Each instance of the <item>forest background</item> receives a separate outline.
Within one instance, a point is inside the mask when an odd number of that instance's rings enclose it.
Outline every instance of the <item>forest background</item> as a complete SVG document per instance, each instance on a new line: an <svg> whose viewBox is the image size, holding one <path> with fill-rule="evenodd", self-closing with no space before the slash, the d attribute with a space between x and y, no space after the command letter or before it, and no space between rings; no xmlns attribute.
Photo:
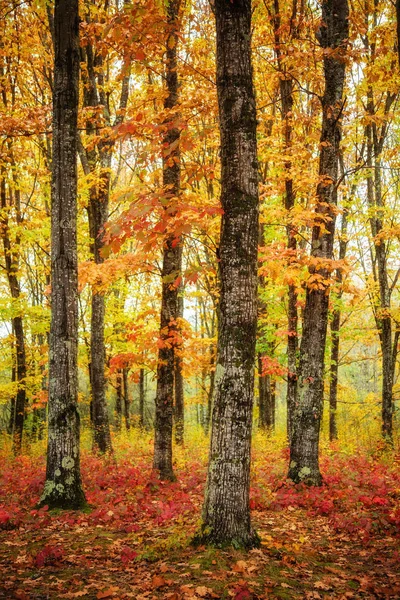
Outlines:
<svg viewBox="0 0 400 600"><path fill-rule="evenodd" d="M310 251L312 229L321 218L317 215L324 59L330 51L319 44L320 7L315 3L273 1L253 4L252 41L257 110L260 203L257 371L254 454L257 472L250 505L255 509L299 505L327 516L337 529L348 530L357 513L355 531L362 536L395 531L399 523L397 449L398 346L399 330L398 288L399 264L397 104L399 89L395 7L391 2L350 2L345 88L339 117L342 123L334 258L318 264ZM219 290L220 174L218 108L216 92L213 9L206 3L171 4L169 12L160 2L84 3L80 6L81 85L78 129L79 403L85 460L100 470L111 460L117 460L116 483L131 469L149 468L163 351L173 350L175 441L175 465L185 486L202 486L214 394ZM1 519L4 529L19 526L25 510L21 497L31 487L28 500L31 520L48 518L35 508L45 479L32 468L37 459L44 475L50 317L50 201L53 71L52 8L44 2L1 3L1 235L4 253L1 268L1 344L0 419L5 501ZM347 468L360 491L351 502L339 489L294 492L278 486L286 468L287 400L297 367L306 290L330 287L329 328L325 350L325 406L321 431L326 482ZM189 494L172 486L149 517L161 525L191 511ZM63 544L52 543L37 551L29 540L24 560L38 568L66 562ZM98 509L97 524L125 517L98 495L110 482L91 482L86 470L87 486ZM160 325L162 294L175 293L176 317ZM123 565L137 561L136 540L116 547ZM165 169L176 164L180 164L179 195L165 185ZM172 88L167 73L175 50L178 101L168 105ZM177 251L177 262L166 276L162 264L166 244ZM194 447L199 448L198 478L186 484ZM391 373L390 425L385 407L385 373ZM152 574L149 594L168 586L165 576ZM234 590L246 590L247 563L232 570L242 577ZM132 489L149 485L134 471ZM91 446L107 456L103 460L90 452ZM281 466L267 476L272 461ZM18 470L23 488L11 475ZM324 593L318 585L310 594Z"/></svg>

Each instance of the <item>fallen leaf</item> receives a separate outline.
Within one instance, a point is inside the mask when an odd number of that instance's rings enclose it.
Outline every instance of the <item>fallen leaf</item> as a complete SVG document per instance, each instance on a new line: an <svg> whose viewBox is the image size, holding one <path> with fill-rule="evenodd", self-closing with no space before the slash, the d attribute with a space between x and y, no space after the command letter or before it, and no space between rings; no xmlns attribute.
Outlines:
<svg viewBox="0 0 400 600"><path fill-rule="evenodd" d="M152 589L158 589L167 585L167 581L162 576L154 575L152 579L152 581L151 585Z"/></svg>
<svg viewBox="0 0 400 600"><path fill-rule="evenodd" d="M206 597L212 590L204 586L199 586L195 588L195 592L198 596L202 597Z"/></svg>

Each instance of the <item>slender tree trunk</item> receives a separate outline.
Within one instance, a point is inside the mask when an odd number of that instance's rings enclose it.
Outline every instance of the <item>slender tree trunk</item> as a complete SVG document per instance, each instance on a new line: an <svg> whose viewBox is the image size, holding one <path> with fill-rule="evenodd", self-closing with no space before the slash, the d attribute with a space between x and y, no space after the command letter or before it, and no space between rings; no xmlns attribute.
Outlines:
<svg viewBox="0 0 400 600"><path fill-rule="evenodd" d="M172 443L175 349L174 343L170 343L177 333L176 319L179 313L179 305L177 279L181 275L182 252L182 242L173 235L169 235L164 243L162 273L162 289L160 331L161 345L158 356L155 425L154 455L153 466L162 480L174 480L172 461ZM177 118L176 110L179 101L178 92L177 54L180 0L171 0L167 6L166 72L167 96L163 105L169 112L164 139L163 172L163 181L164 193L173 215L175 203L180 191L180 152L179 148L180 128L172 124Z"/></svg>
<svg viewBox="0 0 400 600"><path fill-rule="evenodd" d="M25 340L22 315L17 315L12 318L12 330L14 338L14 362L13 369L17 390L12 402L10 424L10 432L13 438L13 452L18 455L21 451L26 405L26 375L27 371L26 362ZM13 249L9 233L9 211L13 203L17 214L17 225L21 225L20 210L20 191L9 189L10 204L7 203L7 197L5 171L3 166L0 184L0 205L2 210L0 222L0 230L3 243L6 272L11 296L13 300L18 301L21 295L20 283L18 277L18 250ZM19 236L16 242L16 249L19 245Z"/></svg>
<svg viewBox="0 0 400 600"><path fill-rule="evenodd" d="M106 392L105 364L106 360L104 337L105 295L92 288L91 313L90 361L91 405L91 418L93 429L93 447L103 453L112 451ZM115 141L103 139L90 149L85 149L80 141L79 152L85 174L97 178L89 192L88 215L90 235L92 239L91 250L95 264L101 264L104 260L102 255L104 227L108 217L112 155ZM85 108L100 109L104 120L109 126L121 124L128 101L130 72L123 77L122 81L119 110L115 120L111 123L109 103L105 89L106 79L104 72L104 58L102 51L98 51L95 44L87 44L82 50L82 57L86 63L86 69L83 73L84 84L83 103ZM101 136L101 132L96 123L98 116L95 112L94 117L86 122L86 132L93 136ZM88 2L86 19L91 22L91 3ZM125 1L123 5L128 6L129 2Z"/></svg>
<svg viewBox="0 0 400 600"><path fill-rule="evenodd" d="M130 402L129 387L129 383L128 376L129 372L128 368L123 368L123 394L124 408L123 413L124 411L125 426L127 431L131 430L130 429Z"/></svg>
<svg viewBox="0 0 400 600"><path fill-rule="evenodd" d="M382 154L388 131L388 123L387 119L394 103L398 97L397 92L387 90L385 95L379 93L379 102L375 101L374 89L371 83L367 92L367 112L370 118L365 129L365 136L367 143L367 196L369 207L369 218L375 253L373 260L373 275L379 291L378 297L372 299L374 315L379 335L382 354L382 437L391 444L393 443L393 386L399 331L392 332L391 297L394 287L389 283L387 259L387 241L380 235L384 227L385 207L381 178L382 162ZM373 36L369 37L368 32L363 38L365 50L368 54L371 67L376 58L376 43ZM400 32L399 18L400 12L400 2L396 0L397 36ZM374 10L372 14L374 28L378 27L378 11ZM375 118L379 104L379 111L384 117L380 126Z"/></svg>
<svg viewBox="0 0 400 600"><path fill-rule="evenodd" d="M94 448L104 453L112 450L106 394L106 387L105 368L106 356L104 338L105 300L104 294L92 289L91 308L90 360L91 406L91 418L93 429L93 442ZM102 255L104 227L108 217L112 148L106 142L103 146L99 145L98 152L94 149L87 152L83 164L88 164L84 171L95 174L98 163L101 171L96 176L100 179L91 187L89 195L88 215L90 235L92 240L91 250L95 264L101 264L105 261ZM95 85L94 66L88 57L89 86L84 93L85 107L97 106L100 102ZM88 132L96 133L92 123L88 124ZM81 148L81 159L83 152Z"/></svg>
<svg viewBox="0 0 400 600"><path fill-rule="evenodd" d="M51 508L77 509L85 505L85 497L81 486L80 463L80 421L77 403L78 385L77 353L78 345L77 209L77 131L79 63L79 29L78 0L56 0L54 18L55 61L54 70L53 109L52 194L51 221L51 305L52 311L50 337L48 437L46 479L40 505L47 505Z"/></svg>
<svg viewBox="0 0 400 600"><path fill-rule="evenodd" d="M140 428L144 428L145 424L145 373L143 368L141 368L139 374L139 424Z"/></svg>
<svg viewBox="0 0 400 600"><path fill-rule="evenodd" d="M9 435L13 435L13 434L15 427L15 419L16 399L16 395L13 395L10 400L10 414L7 431ZM11 374L11 382L15 384L16 378L16 369L15 364L12 365Z"/></svg>
<svg viewBox="0 0 400 600"><path fill-rule="evenodd" d="M337 419L337 397L338 377L340 338L340 329L341 313L340 308L334 308L331 324L331 349L330 372L329 407L329 438L331 442L338 438ZM347 247L347 210L344 208L342 218L341 235L339 245L339 260L342 261L345 259ZM336 279L339 286L339 291L336 297L339 301L342 296L342 288L343 276L342 269L338 268L336 274Z"/></svg>
<svg viewBox="0 0 400 600"><path fill-rule="evenodd" d="M249 501L250 455L254 385L254 372L257 318L258 188L258 171L256 137L256 110L251 61L251 0L216 0L215 7L217 38L217 87L220 121L221 151L221 200L223 211L219 256L221 291L219 309L217 361L210 455L201 531L195 542L250 547L259 544L259 538L251 527Z"/></svg>
<svg viewBox="0 0 400 600"><path fill-rule="evenodd" d="M267 429L266 408L266 383L267 385L266 376L262 374L263 367L262 360L262 355L263 354L259 353L258 358L258 364L259 384L258 388L259 394L258 400L259 414L259 425L260 429L265 430Z"/></svg>
<svg viewBox="0 0 400 600"><path fill-rule="evenodd" d="M115 425L117 430L119 431L121 430L122 412L122 405L123 391L122 387L123 383L122 376L122 370L118 368L116 375L116 391L115 414Z"/></svg>
<svg viewBox="0 0 400 600"><path fill-rule="evenodd" d="M290 75L287 71L284 54L287 44L281 45L281 10L279 0L274 0L274 12L273 16L275 51L281 76L279 82L283 128L284 145L286 156L284 165L285 169L285 190L284 205L287 212L288 224L286 228L287 234L287 247L291 254L289 261L296 259L297 242L294 228L290 222L291 217L290 212L295 204L295 194L291 172L292 164L289 152L292 145L293 129L292 123L293 117L293 82ZM296 404L297 388L297 375L298 327L297 292L295 284L289 284L288 289L288 322L287 355L288 374L287 379L287 435L290 443L291 436L293 415ZM296 0L293 4L293 11L289 29L294 30L293 23L297 4ZM293 36L296 31L292 31Z"/></svg>
<svg viewBox="0 0 400 600"><path fill-rule="evenodd" d="M174 412L175 422L175 441L178 445L182 445L184 441L184 384L182 368L183 370L183 362L181 352L175 352L175 365L174 376L175 398ZM178 316L181 320L183 316L183 302L182 289L180 289L180 294L178 298Z"/></svg>
<svg viewBox="0 0 400 600"><path fill-rule="evenodd" d="M264 430L270 433L274 431L275 425L275 382L271 379L271 375L267 374L260 376L262 372L262 355L259 355L258 359L259 381L259 396L258 400L259 408L259 427Z"/></svg>
<svg viewBox="0 0 400 600"><path fill-rule="evenodd" d="M333 258L333 247L337 198L338 161L341 132L341 116L345 69L344 55L348 36L348 17L349 13L347 0L324 0L322 6L322 23L318 35L319 42L324 49L331 50L324 55L325 90L322 100L323 115L319 171L320 179L317 190L316 218L312 233L312 257L322 263L320 268L311 267L307 288L303 322L303 331L300 349L300 356L296 405L293 413L292 432L290 447L290 463L288 477L297 483L304 481L311 485L321 485L322 479L319 468L319 442L320 426L323 408L324 376L324 357L328 318L329 288L330 269L322 265Z"/></svg>
<svg viewBox="0 0 400 600"><path fill-rule="evenodd" d="M377 273L376 277L379 291L379 299L374 309L374 314L378 330L382 354L382 436L392 444L393 434L393 381L395 352L393 345L391 306L391 289L388 278L387 265L387 250L385 240L378 237L383 228L383 204L381 188L381 176L380 172L381 166L380 156L382 149L378 142L378 137L372 126L368 124L366 128L367 144L367 165L371 168L367 180L367 193L371 214L370 220L371 230L374 240L374 245L377 268ZM371 96L368 106L370 114L375 114ZM369 94L372 96L372 89Z"/></svg>
<svg viewBox="0 0 400 600"><path fill-rule="evenodd" d="M112 450L106 394L105 363L104 325L105 307L105 295L92 292L92 299L91 330L91 378L92 406L92 419L94 438L94 448L103 453Z"/></svg>

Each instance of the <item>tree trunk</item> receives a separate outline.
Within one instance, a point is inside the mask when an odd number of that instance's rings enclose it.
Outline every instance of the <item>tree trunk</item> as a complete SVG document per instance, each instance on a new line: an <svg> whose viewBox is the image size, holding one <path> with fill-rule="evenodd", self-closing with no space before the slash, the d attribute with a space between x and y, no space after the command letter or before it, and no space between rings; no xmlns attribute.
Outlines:
<svg viewBox="0 0 400 600"><path fill-rule="evenodd" d="M139 374L139 427L144 429L145 423L145 417L144 413L145 405L145 373L143 368L141 368Z"/></svg>
<svg viewBox="0 0 400 600"><path fill-rule="evenodd" d="M329 407L329 438L331 442L338 438L337 419L337 396L338 376L339 358L340 336L339 337L340 329L341 313L340 308L334 308L331 324L331 349L330 372ZM346 208L343 210L341 232L339 247L339 260L342 261L345 259L347 247L347 211ZM339 286L339 291L336 297L339 301L342 296L342 289L343 275L342 270L339 266L336 273L336 281Z"/></svg>
<svg viewBox="0 0 400 600"><path fill-rule="evenodd" d="M293 413L292 432L290 447L290 463L288 477L296 483L304 481L311 485L321 485L322 479L319 468L319 437L323 406L324 378L324 357L328 318L329 290L331 270L324 265L333 258L333 249L337 195L338 163L341 126L340 122L345 72L344 54L348 37L348 0L324 0L322 6L322 23L318 35L319 42L324 49L331 50L324 55L325 90L322 100L323 113L319 170L320 180L317 189L317 199L315 224L312 233L312 256L318 264L310 268L310 275L307 286L298 374L298 385L295 409Z"/></svg>
<svg viewBox="0 0 400 600"><path fill-rule="evenodd" d="M12 318L12 330L14 338L14 361L13 372L17 386L17 390L11 404L10 431L13 438L13 451L15 455L21 453L26 404L26 375L27 371L26 362L25 340L22 315L17 315ZM20 191L9 189L10 204L7 203L7 195L5 173L6 168L2 167L2 175L0 185L0 204L2 211L0 222L0 228L4 251L4 256L6 272L11 296L13 300L18 301L21 295L20 283L18 277L18 259L19 235L16 240L16 249L13 249L9 233L9 212L12 204L15 204L15 210L17 214L17 225L21 226L22 222L20 215Z"/></svg>
<svg viewBox="0 0 400 600"><path fill-rule="evenodd" d="M106 394L105 365L104 324L105 308L105 300L104 295L92 292L91 334L91 376L92 408L92 416L94 448L104 453L112 450Z"/></svg>
<svg viewBox="0 0 400 600"><path fill-rule="evenodd" d="M164 243L162 273L162 290L160 328L161 347L158 354L154 454L153 466L162 480L174 480L172 461L172 441L175 353L175 340L177 333L176 319L179 313L178 286L176 282L181 273L182 253L181 239L169 234ZM178 43L178 16L180 0L172 0L167 6L166 72L167 95L163 107L169 111L165 126L163 164L163 180L164 194L173 216L175 203L180 191L180 152L179 148L180 128L172 124L178 119L175 110L178 105L177 51Z"/></svg>
<svg viewBox="0 0 400 600"><path fill-rule="evenodd" d="M92 288L91 313L90 360L91 406L91 418L93 429L93 447L103 453L112 451L106 392L104 327L105 311L105 295ZM96 178L89 192L88 215L90 235L92 240L91 251L96 265L104 262L102 254L104 228L108 218L112 154L115 141L104 138L89 149L85 149L80 141L79 148L81 160L85 174ZM94 117L87 121L86 130L89 135L101 137L101 131L96 122L98 115L95 110L101 108L103 118L108 126L119 124L123 121L129 95L129 69L123 78L118 113L113 123L111 121L109 103L105 90L106 78L103 66L105 61L102 51L98 51L95 44L87 44L81 51L87 67L83 72L84 83L83 102L84 108L94 108ZM91 4L87 2L87 22L91 21Z"/></svg>
<svg viewBox="0 0 400 600"><path fill-rule="evenodd" d="M104 329L105 307L105 295L92 288L91 309L90 363L91 405L91 420L93 428L93 447L103 453L112 450L106 395ZM96 264L102 264L104 260L102 255L104 226L108 218L111 161L112 155L112 146L107 141L103 144L99 143L97 147L85 151L80 143L80 152L81 160L86 175L96 175L98 180L91 186L89 193L88 214L90 236L92 241L91 246L91 253ZM86 108L102 106L105 101L98 92L96 77L100 76L103 58L95 56L93 47L88 45L85 52L87 71L85 76L84 97L83 103ZM87 124L87 133L94 135L99 134L92 119Z"/></svg>
<svg viewBox="0 0 400 600"><path fill-rule="evenodd" d="M47 505L51 508L76 509L82 507L86 501L81 485L80 464L80 423L77 403L78 385L77 353L78 345L77 216L77 131L79 63L79 27L78 0L56 0L54 17L55 35L55 51L53 105L52 199L51 214L51 305L52 311L50 337L48 442L46 479L40 505Z"/></svg>
<svg viewBox="0 0 400 600"><path fill-rule="evenodd" d="M129 386L129 382L128 377L129 369L124 367L123 372L123 392L124 408L123 413L124 411L125 426L127 431L131 430L130 429L130 405Z"/></svg>
<svg viewBox="0 0 400 600"><path fill-rule="evenodd" d="M121 369L118 369L116 375L116 390L115 413L115 425L117 430L119 431L121 430L122 412L122 399L123 395L122 382L123 384L122 378L122 374Z"/></svg>
<svg viewBox="0 0 400 600"><path fill-rule="evenodd" d="M184 383L182 370L183 366L183 362L181 352L175 352L175 359L174 381L175 393L175 403L174 407L175 427L175 442L179 445L183 445L184 439ZM183 304L182 287L178 299L178 316L181 320L183 316Z"/></svg>
<svg viewBox="0 0 400 600"><path fill-rule="evenodd" d="M287 71L287 63L282 56L288 44L281 44L281 11L279 0L274 0L274 11L273 18L275 49L278 65L281 75L279 82L283 127L284 146L287 157L284 164L285 170L285 193L284 202L288 223L286 228L287 236L287 247L291 254L289 262L296 259L297 242L294 230L290 222L290 212L295 204L295 194L291 172L292 164L289 153L292 143L293 125L292 127L293 113L292 115L294 101L293 96L293 82L290 75ZM291 283L288 287L288 326L287 349L287 365L288 369L287 382L287 434L289 442L291 437L293 414L296 405L297 385L297 372L298 328L297 293L295 285ZM297 3L294 1L290 29L293 36L296 30L293 24ZM283 55L286 60L287 55Z"/></svg>
<svg viewBox="0 0 400 600"><path fill-rule="evenodd" d="M379 334L382 356L382 436L391 444L393 440L393 385L394 363L397 349L392 346L393 341L391 307L391 295L392 291L389 282L387 268L387 246L385 240L378 237L383 228L383 203L381 187L381 168L380 155L382 151L382 147L378 141L378 132L369 124L366 128L367 144L367 165L371 168L367 181L367 191L368 201L371 212L370 223L374 242L375 255L378 272L374 276L378 283L379 299L374 309L374 315ZM374 115L374 110L372 98L372 90L370 90L370 99L368 106L370 114Z"/></svg>
<svg viewBox="0 0 400 600"><path fill-rule="evenodd" d="M263 367L262 362L262 355L263 354L259 353L258 358L258 366L259 384L258 388L259 394L258 400L259 414L259 428L265 431L267 427L266 410L266 383L267 385L266 376L262 374Z"/></svg>
<svg viewBox="0 0 400 600"><path fill-rule="evenodd" d="M258 183L258 171L256 137L256 110L251 61L251 0L216 0L215 7L217 38L217 87L220 121L221 153L221 200L223 211L219 255L221 290L219 310L217 359L210 456L201 531L195 542L248 548L259 544L259 538L251 527L249 501L250 458L254 381L254 372L257 319Z"/></svg>

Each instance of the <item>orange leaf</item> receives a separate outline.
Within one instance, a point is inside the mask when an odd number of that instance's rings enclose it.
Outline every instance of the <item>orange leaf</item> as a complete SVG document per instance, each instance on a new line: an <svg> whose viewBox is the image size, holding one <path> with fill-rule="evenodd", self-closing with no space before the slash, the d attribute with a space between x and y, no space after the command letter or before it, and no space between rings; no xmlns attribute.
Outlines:
<svg viewBox="0 0 400 600"><path fill-rule="evenodd" d="M154 575L152 579L152 589L157 589L162 587L166 585L167 583L163 576Z"/></svg>
<svg viewBox="0 0 400 600"><path fill-rule="evenodd" d="M97 597L98 600L102 600L104 599L113 597L115 594L119 589L118 587L112 587L102 592L99 592L96 597Z"/></svg>

